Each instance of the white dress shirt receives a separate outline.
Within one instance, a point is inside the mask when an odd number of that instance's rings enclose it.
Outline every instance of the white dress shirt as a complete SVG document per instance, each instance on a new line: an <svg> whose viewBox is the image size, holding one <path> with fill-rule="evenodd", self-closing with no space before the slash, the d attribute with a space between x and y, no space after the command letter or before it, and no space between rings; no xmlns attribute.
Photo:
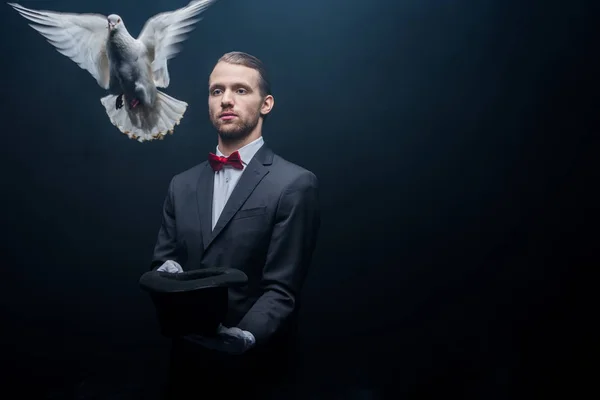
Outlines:
<svg viewBox="0 0 600 400"><path fill-rule="evenodd" d="M264 143L262 136L238 150L242 161L243 169L239 170L227 165L219 171L214 172L214 179L212 224L212 228L214 229L224 207L243 172L252 158ZM216 154L219 156L225 156L216 146Z"/></svg>

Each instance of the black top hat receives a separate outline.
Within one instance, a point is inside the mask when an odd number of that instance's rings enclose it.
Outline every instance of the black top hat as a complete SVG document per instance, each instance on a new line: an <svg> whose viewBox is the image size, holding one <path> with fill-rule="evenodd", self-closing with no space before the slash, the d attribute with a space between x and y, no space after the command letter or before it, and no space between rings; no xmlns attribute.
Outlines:
<svg viewBox="0 0 600 400"><path fill-rule="evenodd" d="M139 281L141 288L149 292L157 313L159 323L162 334L167 337L174 337L192 334L199 334L205 336L211 336L215 334L219 325L225 318L228 308L228 288L246 285L248 279L246 274L240 270L232 268L202 268L179 273L173 273L154 271L149 271L142 275Z"/></svg>

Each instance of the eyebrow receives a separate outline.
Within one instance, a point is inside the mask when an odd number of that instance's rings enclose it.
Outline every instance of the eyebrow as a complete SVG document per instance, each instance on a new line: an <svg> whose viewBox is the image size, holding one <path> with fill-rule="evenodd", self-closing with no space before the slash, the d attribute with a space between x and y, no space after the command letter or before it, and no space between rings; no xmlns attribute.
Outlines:
<svg viewBox="0 0 600 400"><path fill-rule="evenodd" d="M250 90L252 89L251 85L245 82L237 82L230 85L233 87L242 87L246 88ZM224 88L226 85L219 83L213 83L213 84L209 86L209 91L211 91L217 88Z"/></svg>

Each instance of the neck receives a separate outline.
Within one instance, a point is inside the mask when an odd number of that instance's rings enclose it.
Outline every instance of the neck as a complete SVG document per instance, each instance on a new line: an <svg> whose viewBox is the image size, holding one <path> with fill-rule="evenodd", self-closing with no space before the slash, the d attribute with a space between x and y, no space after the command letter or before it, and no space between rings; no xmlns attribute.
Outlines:
<svg viewBox="0 0 600 400"><path fill-rule="evenodd" d="M243 138L238 140L224 140L220 135L218 138L218 145L219 149L225 156L229 156L229 155L250 143L258 139L262 134L260 127L260 122L251 133Z"/></svg>
<svg viewBox="0 0 600 400"><path fill-rule="evenodd" d="M111 32L108 39L109 45L112 50L112 56L118 58L122 58L126 56L124 51L130 47L128 46L131 42L131 38L127 31L124 27L120 27L118 31Z"/></svg>

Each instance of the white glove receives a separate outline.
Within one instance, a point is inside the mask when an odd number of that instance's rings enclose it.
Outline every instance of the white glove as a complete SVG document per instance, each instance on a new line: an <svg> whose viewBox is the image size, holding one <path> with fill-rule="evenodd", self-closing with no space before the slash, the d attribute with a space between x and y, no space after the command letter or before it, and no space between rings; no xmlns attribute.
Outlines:
<svg viewBox="0 0 600 400"><path fill-rule="evenodd" d="M213 350L222 351L231 354L242 354L255 345L255 337L249 332L236 327L228 328L220 324L216 337L206 337L198 335L189 335L185 337L185 339Z"/></svg>
<svg viewBox="0 0 600 400"><path fill-rule="evenodd" d="M177 273L183 272L183 270L181 266L176 262L172 260L168 260L162 264L162 265L156 270L160 272Z"/></svg>

